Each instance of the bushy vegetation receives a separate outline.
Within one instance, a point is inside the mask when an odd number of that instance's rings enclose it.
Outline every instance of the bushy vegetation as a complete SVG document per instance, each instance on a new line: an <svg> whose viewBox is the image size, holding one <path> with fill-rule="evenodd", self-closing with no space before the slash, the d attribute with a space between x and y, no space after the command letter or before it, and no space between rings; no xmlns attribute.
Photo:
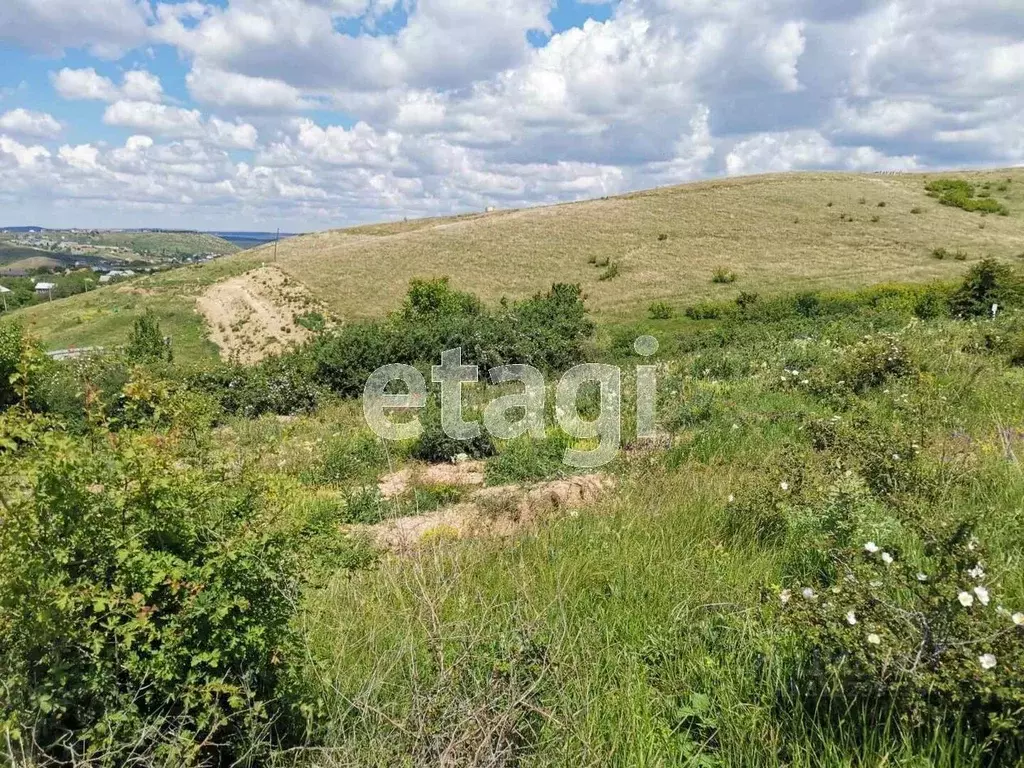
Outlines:
<svg viewBox="0 0 1024 768"><path fill-rule="evenodd" d="M659 436L654 443L631 440L609 467L617 490L592 509L562 507L547 484L527 490L550 507L548 517L519 521L520 496L469 487L419 474L464 453L489 486L523 486L575 473L561 461L572 441L551 426L543 439L452 441L441 429L436 401L418 412L425 430L418 440L388 445L368 432L353 399L377 361L435 365L442 349L461 345L471 363L529 362L555 372L583 360L636 363L637 326L612 327L594 339L579 289L562 285L529 300L489 308L443 281L419 281L387 321L325 330L308 348L249 367L220 364L190 368L164 358L160 328L143 321L129 349L64 363L49 361L14 325L0 324L0 663L4 758L15 764L295 765L582 764L747 766L1014 765L1024 757L1024 599L1021 449L1020 298L1014 270L983 260L956 283L758 296L705 304L641 325L658 338ZM377 558L394 521L477 503L483 519L508 514L502 536L465 540L465 531L439 524L398 557ZM471 384L465 419L478 419L488 384ZM632 410L632 378L624 375L626 411ZM596 393L588 391L582 411L592 417Z"/></svg>
<svg viewBox="0 0 1024 768"><path fill-rule="evenodd" d="M1009 211L1005 205L991 198L986 191L976 196L976 186L966 181L958 179L940 179L927 183L925 187L929 195L936 198L944 205L957 207L970 212L992 213L1002 215L1009 215Z"/></svg>
<svg viewBox="0 0 1024 768"><path fill-rule="evenodd" d="M520 302L504 302L496 310L486 310L474 297L451 288L446 278L414 283L402 309L383 322L370 322L348 325L313 342L309 353L315 367L315 378L338 394L356 396L362 393L366 380L373 371L386 364L437 364L443 350L461 347L463 364L478 364L484 371L495 366L516 363L526 363L547 371L561 371L583 361L585 344L593 332L592 322L586 317L580 287L568 285L556 285L548 292Z"/></svg>

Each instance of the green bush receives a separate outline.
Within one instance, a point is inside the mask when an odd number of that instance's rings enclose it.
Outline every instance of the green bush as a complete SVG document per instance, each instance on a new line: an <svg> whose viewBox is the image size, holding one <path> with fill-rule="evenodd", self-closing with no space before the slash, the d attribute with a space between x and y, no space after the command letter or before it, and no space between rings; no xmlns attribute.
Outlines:
<svg viewBox="0 0 1024 768"><path fill-rule="evenodd" d="M0 409L5 408L19 401L15 384L12 380L16 373L22 358L25 346L25 340L23 331L20 325L9 322L0 323Z"/></svg>
<svg viewBox="0 0 1024 768"><path fill-rule="evenodd" d="M1003 308L1014 307L1019 304L1024 293L1021 280L1011 267L987 257L969 270L959 288L955 291L950 299L950 308L953 315L959 317L976 317L990 314L992 305L997 304Z"/></svg>
<svg viewBox="0 0 1024 768"><path fill-rule="evenodd" d="M135 319L125 350L128 360L140 363L163 362L171 362L173 357L172 349L169 341L162 334L158 320L151 309L147 309L144 315Z"/></svg>
<svg viewBox="0 0 1024 768"><path fill-rule="evenodd" d="M432 282L427 285L414 286L416 297L407 299L403 310L384 321L348 325L311 343L306 353L311 362L314 378L340 395L360 396L370 374L384 364L438 364L442 350L462 347L464 364L477 364L484 369L512 363L526 363L550 371L560 371L584 361L584 345L593 334L593 325L586 316L580 287L566 284L553 285L550 291L519 302L504 302L494 311L485 311L467 298L446 298L444 291Z"/></svg>
<svg viewBox="0 0 1024 768"><path fill-rule="evenodd" d="M618 262L613 262L599 275L598 279L601 281L605 281L613 279L619 275L621 271L620 266Z"/></svg>
<svg viewBox="0 0 1024 768"><path fill-rule="evenodd" d="M1006 206L991 198L989 192L984 192L976 196L976 189L974 185L966 181L955 179L940 179L926 184L926 189L929 195L938 199L941 204L960 208L970 212L994 213L1007 216L1009 212Z"/></svg>
<svg viewBox="0 0 1024 768"><path fill-rule="evenodd" d="M290 708L285 670L294 644L290 624L301 581L295 554L298 547L257 484L228 478L219 468L183 465L163 442L124 434L116 440L75 438L52 431L38 418L27 420L10 413L0 417L0 476L8 478L4 493L4 523L0 528L0 667L4 674L3 734L30 754L38 750L49 760L122 764L127 760L168 766L226 763L249 753L252 760L269 734L302 736L303 727Z"/></svg>
<svg viewBox="0 0 1024 768"><path fill-rule="evenodd" d="M443 431L441 420L441 410L437 397L430 397L420 416L422 431L411 452L412 457L423 461L438 462L450 461L461 453L473 459L480 459L494 455L496 450L494 442L487 430L481 425L478 437L465 440L452 438ZM465 412L462 417L468 421L469 417Z"/></svg>
<svg viewBox="0 0 1024 768"><path fill-rule="evenodd" d="M497 485L532 482L562 475L567 470L563 462L565 450L571 446L571 439L560 430L540 440L536 440L527 435L505 442L495 457L486 463L486 482L490 485Z"/></svg>
<svg viewBox="0 0 1024 768"><path fill-rule="evenodd" d="M898 711L906 727L929 733L956 725L966 726L974 739L987 745L991 764L1014 764L1024 747L1024 726L1018 714L1024 709L1024 616L1000 605L995 582L985 574L983 555L966 522L926 538L925 550L920 557L893 547L887 550L868 540L835 556L836 572L776 593L770 599L790 640L796 643L801 657L799 691L815 717L836 716L856 702L880 712Z"/></svg>
<svg viewBox="0 0 1024 768"><path fill-rule="evenodd" d="M279 356L270 356L254 366L226 363L206 364L198 368L178 372L186 389L207 394L217 400L225 413L252 418L265 414L287 415L314 411L319 401L320 391L313 380L315 361L304 353L289 353Z"/></svg>
<svg viewBox="0 0 1024 768"><path fill-rule="evenodd" d="M661 320L672 319L674 312L672 306L665 302L655 302L649 308L649 314L652 319Z"/></svg>
<svg viewBox="0 0 1024 768"><path fill-rule="evenodd" d="M916 373L918 369L909 352L895 337L884 334L867 337L850 348L846 349L828 375L828 387L835 392L847 391L856 394L862 394L870 389L879 387L893 380L907 377Z"/></svg>
<svg viewBox="0 0 1024 768"><path fill-rule="evenodd" d="M736 273L724 268L717 268L714 272L712 278L712 283L723 284L727 284L735 282L737 279Z"/></svg>

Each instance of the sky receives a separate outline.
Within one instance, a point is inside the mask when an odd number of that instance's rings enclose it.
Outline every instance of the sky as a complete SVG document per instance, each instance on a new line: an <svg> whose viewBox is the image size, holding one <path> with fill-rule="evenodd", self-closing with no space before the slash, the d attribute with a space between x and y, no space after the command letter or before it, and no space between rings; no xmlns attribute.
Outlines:
<svg viewBox="0 0 1024 768"><path fill-rule="evenodd" d="M117 227L308 231L368 222L585 199L703 178L810 169L865 171L1021 165L1024 154L1024 0L537 0L0 0L0 226Z"/></svg>

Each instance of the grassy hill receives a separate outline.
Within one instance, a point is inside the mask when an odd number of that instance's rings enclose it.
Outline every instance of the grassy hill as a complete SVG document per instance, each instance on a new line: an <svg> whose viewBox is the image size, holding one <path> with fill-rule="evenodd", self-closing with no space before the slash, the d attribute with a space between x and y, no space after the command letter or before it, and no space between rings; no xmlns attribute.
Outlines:
<svg viewBox="0 0 1024 768"><path fill-rule="evenodd" d="M230 254L239 251L238 247L220 237L204 233L188 232L101 232L94 235L77 233L67 235L69 240L87 245L125 248L140 254L146 253L166 257L186 256L199 253Z"/></svg>
<svg viewBox="0 0 1024 768"><path fill-rule="evenodd" d="M780 174L696 183L571 204L356 227L291 238L278 244L276 265L343 320L379 316L395 308L412 277L450 275L455 286L490 300L528 295L560 281L583 284L591 311L601 320L643 315L651 302L664 301L679 307L702 299L729 299L743 290L768 294L797 288L852 287L888 281L927 281L960 275L967 263L989 256L1010 260L1024 253L1024 169L1003 170L894 175L827 173ZM194 302L210 285L274 261L273 244L225 258L214 264L182 269L134 282L132 289L112 288L22 312L23 318L50 346L115 343L125 335L124 314L152 305L172 333L182 337L178 347L187 357L212 353ZM927 182L945 178L965 179L1006 207L1008 215L986 215L943 204L924 189ZM735 283L716 283L711 280L717 269L736 274ZM943 248L952 255L934 259L933 250Z"/></svg>

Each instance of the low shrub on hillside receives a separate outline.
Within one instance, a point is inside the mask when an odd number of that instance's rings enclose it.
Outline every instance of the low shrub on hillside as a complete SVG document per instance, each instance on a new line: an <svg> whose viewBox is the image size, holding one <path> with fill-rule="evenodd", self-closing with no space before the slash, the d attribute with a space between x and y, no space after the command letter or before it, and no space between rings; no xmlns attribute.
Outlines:
<svg viewBox="0 0 1024 768"><path fill-rule="evenodd" d="M737 279L736 273L730 270L723 268L717 268L712 275L712 282L719 284L727 284L735 282Z"/></svg>
<svg viewBox="0 0 1024 768"><path fill-rule="evenodd" d="M313 342L307 352L317 380L343 396L356 396L362 393L366 380L373 371L386 364L437 364L443 350L461 347L463 364L478 364L484 371L499 364L526 363L547 371L560 371L584 361L584 345L593 333L593 325L586 315L580 287L559 283L546 293L518 302L504 302L492 312L484 309L474 297L454 290L443 280L414 283L402 309L384 321L348 325Z"/></svg>
<svg viewBox="0 0 1024 768"><path fill-rule="evenodd" d="M496 448L490 433L480 425L479 436L468 439L457 439L450 436L443 429L439 402L437 397L428 398L426 407L420 413L422 432L411 450L411 456L423 461L438 462L447 462L462 454L472 459L481 459L494 455ZM468 421L471 417L464 412L463 418Z"/></svg>
<svg viewBox="0 0 1024 768"><path fill-rule="evenodd" d="M985 743L994 764L1012 764L1024 746L1024 729L1018 713L1024 708L1024 613L1017 612L1024 606L1002 606L995 579L987 575L984 555L967 522L924 536L925 550L918 555L871 541L861 542L835 555L835 573L799 583L771 596L783 626L800 648L802 659L799 689L814 718L838 716L856 703L881 713L898 711L907 727L928 732L957 725L968 727L974 738Z"/></svg>
<svg viewBox="0 0 1024 768"><path fill-rule="evenodd" d="M320 392L313 380L314 376L312 362L302 353L289 353L281 356L272 356L252 366L227 363L208 365L182 372L182 383L186 389L204 393L216 399L225 413L252 418L265 414L285 415L310 412L316 408Z"/></svg>
<svg viewBox="0 0 1024 768"><path fill-rule="evenodd" d="M229 477L220 467L183 463L168 441L126 433L76 438L53 430L47 422L10 413L0 416L0 474L3 478L4 525L0 526L0 666L4 671L2 730L6 744L29 756L39 753L57 762L160 765L227 764L247 754L252 761L270 734L302 736L304 727L291 706L287 669L294 642L290 625L301 582L298 539L306 534L285 521L258 483Z"/></svg>
<svg viewBox="0 0 1024 768"><path fill-rule="evenodd" d="M811 387L820 394L835 396L850 394L860 395L898 379L915 375L919 370L909 351L896 337L886 334L867 337L842 352L838 360L829 368L811 381Z"/></svg>
<svg viewBox="0 0 1024 768"><path fill-rule="evenodd" d="M986 191L977 196L975 186L967 181L955 179L940 179L927 183L925 188L930 196L938 199L941 204L960 208L970 212L991 213L1008 216L1009 212L1006 206L991 198Z"/></svg>
<svg viewBox="0 0 1024 768"><path fill-rule="evenodd" d="M532 482L558 476L564 473L567 468L563 461L565 450L571 446L571 439L560 430L548 434L543 440L536 440L526 436L507 441L503 444L494 458L486 463L486 482L490 485L500 485L517 483Z"/></svg>
<svg viewBox="0 0 1024 768"><path fill-rule="evenodd" d="M673 307L665 302L655 302L649 308L649 314L651 319L662 320L672 319L674 312Z"/></svg>
<svg viewBox="0 0 1024 768"><path fill-rule="evenodd" d="M960 317L973 317L989 315L994 304L1004 309L1019 305L1024 297L1024 283L1011 267L988 257L970 269L959 287L950 298L951 314Z"/></svg>

